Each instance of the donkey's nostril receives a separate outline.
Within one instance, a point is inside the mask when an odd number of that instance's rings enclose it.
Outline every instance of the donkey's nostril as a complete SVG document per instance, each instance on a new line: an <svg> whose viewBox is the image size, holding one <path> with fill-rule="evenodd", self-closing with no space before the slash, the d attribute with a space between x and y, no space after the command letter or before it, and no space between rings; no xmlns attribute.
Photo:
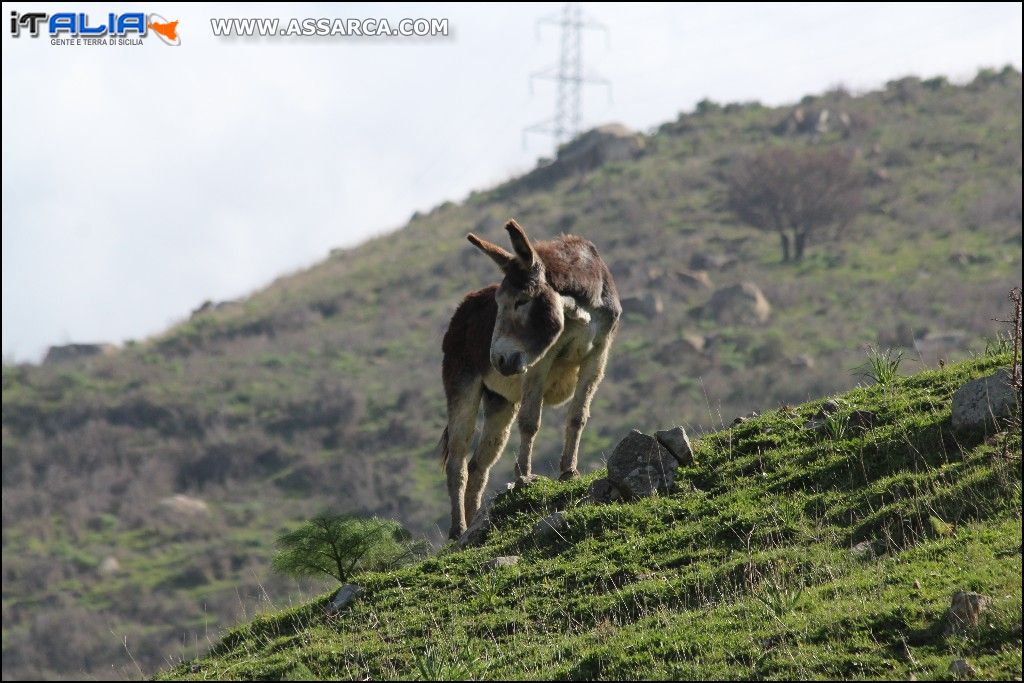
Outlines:
<svg viewBox="0 0 1024 683"><path fill-rule="evenodd" d="M514 374L519 372L523 363L522 362L522 354L518 352L511 353L507 360L509 374Z"/></svg>

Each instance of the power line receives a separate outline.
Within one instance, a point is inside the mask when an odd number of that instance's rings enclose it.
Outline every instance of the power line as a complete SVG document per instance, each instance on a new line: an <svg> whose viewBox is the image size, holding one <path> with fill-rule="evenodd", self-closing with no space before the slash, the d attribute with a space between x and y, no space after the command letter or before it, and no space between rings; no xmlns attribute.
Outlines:
<svg viewBox="0 0 1024 683"><path fill-rule="evenodd" d="M540 19L537 23L538 34L542 25L549 24L560 26L561 32L559 64L530 75L531 93L535 79L555 81L557 87L554 113L553 117L524 128L524 147L527 133L537 133L551 135L557 145L574 138L580 131L582 116L581 93L583 84L598 84L606 86L611 97L611 84L609 80L597 75L584 75L582 55L582 34L584 29L601 30L608 37L607 26L584 16L579 3L566 3L559 14Z"/></svg>

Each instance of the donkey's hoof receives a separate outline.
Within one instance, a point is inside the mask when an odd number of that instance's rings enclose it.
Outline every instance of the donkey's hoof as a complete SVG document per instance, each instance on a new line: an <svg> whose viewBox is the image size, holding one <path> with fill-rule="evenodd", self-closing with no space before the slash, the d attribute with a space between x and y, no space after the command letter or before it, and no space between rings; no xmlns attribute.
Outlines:
<svg viewBox="0 0 1024 683"><path fill-rule="evenodd" d="M580 474L577 470L574 469L563 472L560 476L558 480L564 482L574 480L579 478Z"/></svg>

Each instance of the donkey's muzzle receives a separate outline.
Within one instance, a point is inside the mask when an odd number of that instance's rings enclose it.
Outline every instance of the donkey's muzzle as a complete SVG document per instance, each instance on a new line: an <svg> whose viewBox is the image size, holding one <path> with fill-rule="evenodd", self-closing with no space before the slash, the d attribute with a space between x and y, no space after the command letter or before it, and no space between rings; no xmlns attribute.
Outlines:
<svg viewBox="0 0 1024 683"><path fill-rule="evenodd" d="M502 354L494 354L491 359L493 365L502 375L509 376L520 374L526 371L526 364L524 354L519 351Z"/></svg>

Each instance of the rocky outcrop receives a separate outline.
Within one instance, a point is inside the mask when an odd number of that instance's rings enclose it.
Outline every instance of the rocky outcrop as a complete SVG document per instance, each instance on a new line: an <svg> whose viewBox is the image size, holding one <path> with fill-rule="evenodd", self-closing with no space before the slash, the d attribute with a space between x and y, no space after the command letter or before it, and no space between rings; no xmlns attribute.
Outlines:
<svg viewBox="0 0 1024 683"><path fill-rule="evenodd" d="M646 145L645 138L640 134L621 124L613 123L595 128L580 135L559 149L556 160L541 163L535 170L523 177L514 184L515 188L531 189L546 186L568 176L585 173L608 163L624 161L634 158L642 153Z"/></svg>
<svg viewBox="0 0 1024 683"><path fill-rule="evenodd" d="M979 429L997 426L1000 420L1010 417L1020 406L1020 397L1012 384L1013 373L1010 367L1005 367L986 377L976 379L968 382L957 389L952 398L952 424L955 429Z"/></svg>
<svg viewBox="0 0 1024 683"><path fill-rule="evenodd" d="M106 343L77 343L49 347L43 361L43 365L49 365L89 358L112 355L117 349L117 345Z"/></svg>

